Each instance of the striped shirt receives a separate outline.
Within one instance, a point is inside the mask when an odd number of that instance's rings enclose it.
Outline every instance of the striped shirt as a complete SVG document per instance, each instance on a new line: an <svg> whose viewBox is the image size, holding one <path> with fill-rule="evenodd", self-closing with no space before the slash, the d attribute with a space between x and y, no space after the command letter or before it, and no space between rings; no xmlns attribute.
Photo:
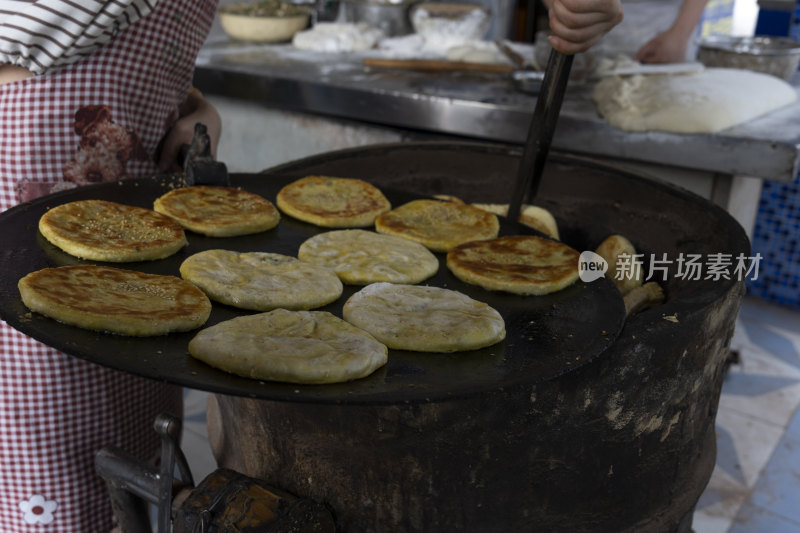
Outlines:
<svg viewBox="0 0 800 533"><path fill-rule="evenodd" d="M25 68L36 74L42 74L50 68L72 63L89 54L98 46L106 43L115 35L151 12L159 0L0 0L0 64L11 64Z"/></svg>

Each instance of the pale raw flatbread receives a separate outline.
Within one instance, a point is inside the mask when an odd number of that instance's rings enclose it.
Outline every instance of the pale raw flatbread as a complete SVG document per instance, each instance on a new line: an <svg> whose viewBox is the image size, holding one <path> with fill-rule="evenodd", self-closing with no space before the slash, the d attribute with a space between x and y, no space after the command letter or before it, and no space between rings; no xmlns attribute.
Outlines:
<svg viewBox="0 0 800 533"><path fill-rule="evenodd" d="M375 227L377 232L403 237L420 243L434 251L445 252L462 243L496 237L499 230L499 223L496 215L473 206L446 201L420 199L404 204L375 219Z"/></svg>
<svg viewBox="0 0 800 533"><path fill-rule="evenodd" d="M154 210L173 218L186 229L209 236L220 237L236 236L261 232L273 228L279 223L280 213L270 201L256 194L232 187L194 186L171 190L154 201Z"/></svg>
<svg viewBox="0 0 800 533"><path fill-rule="evenodd" d="M518 235L501 237L489 240L466 243L449 251L447 258L447 267L462 281L480 286L489 290L496 290L527 295L539 295L558 291L575 282L579 276L579 253L571 247L556 241L532 235Z"/></svg>
<svg viewBox="0 0 800 533"><path fill-rule="evenodd" d="M43 236L54 245L72 255L84 259L112 262L129 262L162 259L175 253L188 243L182 227L170 218L153 210L101 200L81 200L60 205L49 210L40 218L39 229Z"/></svg>
<svg viewBox="0 0 800 533"><path fill-rule="evenodd" d="M333 269L344 283L356 285L364 285L377 282L416 284L434 275L439 270L439 261L425 246L410 240L390 235L386 235L364 230L339 230L322 233L310 238L301 244L298 253L298 259Z"/></svg>
<svg viewBox="0 0 800 533"><path fill-rule="evenodd" d="M595 87L594 98L598 111L612 126L629 131L643 131L654 130L678 133L714 133L759 117L796 101L797 93L786 81L766 74L745 70L721 68L710 68L687 74L661 74L626 76L614 76L603 79Z"/></svg>
<svg viewBox="0 0 800 533"><path fill-rule="evenodd" d="M449 352L478 349L495 344L505 338L505 326L503 318L495 309L460 292L437 287L376 283L367 286L349 298L343 309L343 316L345 320L365 330L392 349L431 352Z"/></svg>
<svg viewBox="0 0 800 533"><path fill-rule="evenodd" d="M248 378L304 384L336 383L366 377L386 363L388 351L386 347L364 331L327 312L319 311L292 311L278 309L270 312L239 317L217 324L199 332L189 343L189 351L192 356L222 370Z"/></svg>
<svg viewBox="0 0 800 533"><path fill-rule="evenodd" d="M301 261L296 258L280 254L261 252L239 252L215 249L203 251L189 257L179 266L182 277L198 286L214 301L249 310L267 311L278 308L293 310L306 310L324 306L338 299L344 289L342 283L334 271L325 267Z"/></svg>
<svg viewBox="0 0 800 533"><path fill-rule="evenodd" d="M75 265L40 270L24 276L18 284L23 303L32 310L64 323L87 329L132 336L154 336L176 331L188 331L202 326L207 320L211 311L211 304L205 294L192 284L177 277L150 274L104 266L88 265Z"/></svg>
<svg viewBox="0 0 800 533"><path fill-rule="evenodd" d="M336 228L351 228L371 226L377 216L390 210L391 204L377 187L363 180L347 178L320 176L308 176L290 183L281 189L276 198L277 207L285 213L300 220L323 227Z"/></svg>

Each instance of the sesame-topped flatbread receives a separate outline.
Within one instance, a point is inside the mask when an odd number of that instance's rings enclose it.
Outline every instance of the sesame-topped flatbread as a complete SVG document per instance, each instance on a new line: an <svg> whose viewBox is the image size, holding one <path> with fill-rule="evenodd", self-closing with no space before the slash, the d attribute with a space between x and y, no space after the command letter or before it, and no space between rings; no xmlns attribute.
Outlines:
<svg viewBox="0 0 800 533"><path fill-rule="evenodd" d="M172 219L153 210L101 200L81 200L60 205L49 210L40 218L39 229L43 236L54 245L72 255L84 259L112 262L129 262L162 259L175 253L188 243L182 227Z"/></svg>
<svg viewBox="0 0 800 533"><path fill-rule="evenodd" d="M487 304L473 299L462 293L452 290L429 286L376 283L367 286L349 298L343 308L343 319L365 330L392 349L430 352L449 352L478 349L492 345L505 338L505 324L501 315Z"/></svg>
<svg viewBox="0 0 800 533"><path fill-rule="evenodd" d="M192 356L214 367L247 378L303 384L322 384L342 382L368 376L387 362L388 349L366 332L327 312L321 311L293 311L277 309L270 312L239 317L219 323L201 331L190 341L188 348Z"/></svg>
<svg viewBox="0 0 800 533"><path fill-rule="evenodd" d="M359 179L321 176L307 176L282 187L276 198L277 207L285 213L300 220L323 227L338 228L354 228L371 226L377 216L390 210L392 205L379 189L373 185Z"/></svg>
<svg viewBox="0 0 800 533"><path fill-rule="evenodd" d="M203 251L189 257L180 265L180 272L183 278L201 288L212 300L244 309L264 311L280 308L295 310L307 310L323 306L338 299L344 289L342 283L334 271L323 266L307 263L286 255L263 252L239 252L215 249Z"/></svg>
<svg viewBox="0 0 800 533"><path fill-rule="evenodd" d="M411 201L375 219L375 229L380 233L403 237L420 243L434 251L445 252L462 243L477 240L489 239L498 236L499 223L496 215L470 205L434 200L423 199Z"/></svg>
<svg viewBox="0 0 800 533"><path fill-rule="evenodd" d="M75 265L53 268L47 268L28 274L19 281L18 286L23 302L29 309L64 323L87 329L132 336L152 336L165 334L175 331L188 331L202 326L207 320L211 311L211 303L204 293L192 284L174 276L155 275L111 267L94 265Z"/></svg>
<svg viewBox="0 0 800 533"><path fill-rule="evenodd" d="M256 194L232 187L194 186L172 190L154 201L154 210L175 219L183 228L202 234L215 237L236 236L261 232L273 228L279 223L280 214L272 202Z"/></svg>
<svg viewBox="0 0 800 533"><path fill-rule="evenodd" d="M425 246L404 238L357 229L324 232L310 238L301 244L297 257L303 261L329 267L334 271L344 283L355 285L364 285L380 281L395 283L416 284L434 275L439 270L439 261Z"/></svg>
<svg viewBox="0 0 800 533"><path fill-rule="evenodd" d="M462 244L450 251L447 256L447 266L460 280L489 289L527 295L538 295L550 293L560 290L575 282L579 275L579 252L562 243L542 237L525 235L518 235Z"/></svg>

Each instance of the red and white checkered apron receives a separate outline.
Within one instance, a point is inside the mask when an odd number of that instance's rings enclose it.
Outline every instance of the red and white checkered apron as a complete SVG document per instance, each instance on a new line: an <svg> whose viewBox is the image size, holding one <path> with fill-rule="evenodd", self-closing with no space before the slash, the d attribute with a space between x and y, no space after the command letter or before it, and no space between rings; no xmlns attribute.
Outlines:
<svg viewBox="0 0 800 533"><path fill-rule="evenodd" d="M0 86L0 209L4 210L20 202L63 188L94 181L151 175L156 169L152 158L159 140L177 116L178 105L189 91L195 57L213 21L217 0L160 0L151 13L114 37L111 41L71 66L54 68L43 75ZM143 459L152 458L160 445L152 427L156 414L163 411L180 414L180 388L118 372L62 354L0 323L0 532L105 533L113 526L106 488L93 469L94 452L106 445L116 445Z"/></svg>

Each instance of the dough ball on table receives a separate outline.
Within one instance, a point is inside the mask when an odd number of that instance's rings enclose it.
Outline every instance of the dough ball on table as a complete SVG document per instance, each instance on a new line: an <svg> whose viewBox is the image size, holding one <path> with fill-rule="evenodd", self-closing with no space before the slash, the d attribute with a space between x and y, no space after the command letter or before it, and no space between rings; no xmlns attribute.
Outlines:
<svg viewBox="0 0 800 533"><path fill-rule="evenodd" d="M719 68L709 68L698 72L679 74L657 74L626 76L614 76L603 79L595 87L594 98L598 111L610 125L624 130L641 132L651 130L678 133L714 133L754 119L795 102L798 94L787 82L776 77L746 70Z"/></svg>

